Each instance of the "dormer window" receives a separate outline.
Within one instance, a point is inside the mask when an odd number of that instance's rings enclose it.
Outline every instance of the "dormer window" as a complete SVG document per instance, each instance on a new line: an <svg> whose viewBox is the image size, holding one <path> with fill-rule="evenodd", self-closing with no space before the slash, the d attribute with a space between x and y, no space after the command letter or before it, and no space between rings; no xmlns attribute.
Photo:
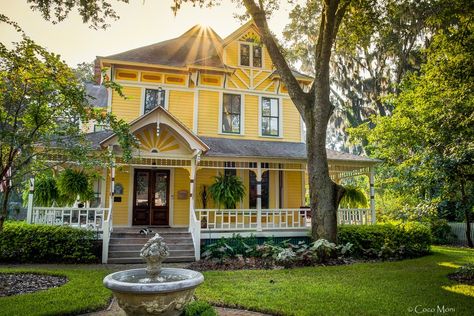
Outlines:
<svg viewBox="0 0 474 316"><path fill-rule="evenodd" d="M161 89L145 89L144 110L144 114L148 113L149 112L158 106L165 107L165 91L160 88Z"/></svg>
<svg viewBox="0 0 474 316"><path fill-rule="evenodd" d="M240 43L240 65L243 66L252 67L256 67L261 68L262 66L262 46L259 45L254 43Z"/></svg>

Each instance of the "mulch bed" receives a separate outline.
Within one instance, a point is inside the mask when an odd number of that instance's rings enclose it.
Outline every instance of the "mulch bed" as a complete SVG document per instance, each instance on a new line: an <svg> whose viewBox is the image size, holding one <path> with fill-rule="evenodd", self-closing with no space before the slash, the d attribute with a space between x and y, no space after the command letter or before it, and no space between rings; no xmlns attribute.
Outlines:
<svg viewBox="0 0 474 316"><path fill-rule="evenodd" d="M22 294L34 292L47 289L61 286L67 282L67 278L63 276L54 276L41 274L23 273L8 274L0 273L0 297Z"/></svg>
<svg viewBox="0 0 474 316"><path fill-rule="evenodd" d="M448 278L459 283L464 284L470 285L474 285L474 279L472 276L468 276L464 274L458 273L453 273L448 275Z"/></svg>
<svg viewBox="0 0 474 316"><path fill-rule="evenodd" d="M198 271L221 270L240 270L244 269L248 270L263 269L267 269L269 270L309 266L331 266L352 264L360 261L350 258L343 258L333 259L327 262L318 264L312 264L296 263L290 266L285 266L277 265L273 260L262 258L250 258L226 258L221 260L215 259L205 260L207 259L201 259L200 261L194 262L187 266L187 268Z"/></svg>

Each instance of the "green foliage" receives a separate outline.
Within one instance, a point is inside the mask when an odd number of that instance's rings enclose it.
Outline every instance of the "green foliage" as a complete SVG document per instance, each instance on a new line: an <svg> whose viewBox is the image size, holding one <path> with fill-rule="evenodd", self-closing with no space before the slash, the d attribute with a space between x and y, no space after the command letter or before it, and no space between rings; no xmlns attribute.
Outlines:
<svg viewBox="0 0 474 316"><path fill-rule="evenodd" d="M216 316L218 315L214 308L208 303L204 301L194 301L187 305L186 306L183 313L184 316Z"/></svg>
<svg viewBox="0 0 474 316"><path fill-rule="evenodd" d="M368 201L365 192L361 189L357 187L350 185L346 185L348 186L344 186L345 192L343 197L340 203L341 207L346 208L366 208L368 205Z"/></svg>
<svg viewBox="0 0 474 316"><path fill-rule="evenodd" d="M55 204L55 203L61 205L59 202L60 200L60 194L58 190L57 185L56 179L50 172L45 172L37 177L35 180L35 192L33 198L33 202L35 206L49 207ZM23 199L25 205L28 200L28 196L30 189L28 180L26 181L25 186L23 193Z"/></svg>
<svg viewBox="0 0 474 316"><path fill-rule="evenodd" d="M58 189L61 194L65 198L68 203L66 204L73 204L76 200L78 196L82 201L86 201L92 199L94 195L91 179L91 177L82 170L77 170L68 168L59 173L57 181Z"/></svg>
<svg viewBox="0 0 474 316"><path fill-rule="evenodd" d="M0 232L0 261L4 262L27 263L90 263L98 261L97 252L97 241L95 232L66 226L58 226L27 224L23 222L6 222L2 232Z"/></svg>
<svg viewBox="0 0 474 316"><path fill-rule="evenodd" d="M215 179L214 183L208 188L209 195L219 207L219 208L223 205L225 209L234 209L237 203L242 200L245 194L245 187L242 181L239 177L232 175L219 174Z"/></svg>
<svg viewBox="0 0 474 316"><path fill-rule="evenodd" d="M434 245L435 244L442 245L452 244L456 241L457 237L456 235L452 233L451 227L449 226L447 221L443 219L436 219L430 222L430 227Z"/></svg>
<svg viewBox="0 0 474 316"><path fill-rule="evenodd" d="M461 283L465 283L467 284L474 285L474 263L470 263L463 265L457 269L454 273L449 275L450 278L455 280Z"/></svg>
<svg viewBox="0 0 474 316"><path fill-rule="evenodd" d="M343 225L339 227L338 234L338 241L341 243L349 243L353 244L352 249L353 254L358 257L381 258L409 258L422 256L429 253L432 240L429 227L423 224L412 222L406 223L366 225Z"/></svg>

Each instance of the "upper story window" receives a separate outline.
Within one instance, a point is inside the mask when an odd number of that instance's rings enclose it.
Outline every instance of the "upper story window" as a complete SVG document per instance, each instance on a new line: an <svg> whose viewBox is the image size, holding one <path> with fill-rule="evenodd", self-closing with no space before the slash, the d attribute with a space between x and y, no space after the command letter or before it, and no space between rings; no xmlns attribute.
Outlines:
<svg viewBox="0 0 474 316"><path fill-rule="evenodd" d="M243 66L253 67L257 67L261 68L262 66L262 46L258 45L259 44L247 43L241 43L240 46L240 65Z"/></svg>
<svg viewBox="0 0 474 316"><path fill-rule="evenodd" d="M106 125L100 124L94 124L93 131L96 132L102 131L106 130Z"/></svg>
<svg viewBox="0 0 474 316"><path fill-rule="evenodd" d="M165 91L161 89L145 89L144 110L144 114L145 114L149 112L158 106L165 107Z"/></svg>
<svg viewBox="0 0 474 316"><path fill-rule="evenodd" d="M241 95L231 94L223 94L222 127L222 132L227 133L240 134L241 130Z"/></svg>
<svg viewBox="0 0 474 316"><path fill-rule="evenodd" d="M262 119L261 126L261 134L264 136L279 136L280 128L280 118L279 99L275 98L262 97L262 101L261 118Z"/></svg>

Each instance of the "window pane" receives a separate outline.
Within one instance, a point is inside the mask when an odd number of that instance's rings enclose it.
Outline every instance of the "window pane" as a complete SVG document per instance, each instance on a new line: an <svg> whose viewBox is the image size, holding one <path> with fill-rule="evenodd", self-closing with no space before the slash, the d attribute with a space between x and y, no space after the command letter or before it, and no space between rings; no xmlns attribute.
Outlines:
<svg viewBox="0 0 474 316"><path fill-rule="evenodd" d="M240 47L240 64L244 66L249 66L250 64L250 46L246 44L241 44Z"/></svg>
<svg viewBox="0 0 474 316"><path fill-rule="evenodd" d="M241 102L240 99L240 95L233 95L232 98L232 113L235 114L240 114L240 106Z"/></svg>
<svg viewBox="0 0 474 316"><path fill-rule="evenodd" d="M270 134L276 136L278 136L278 128L279 130L278 122L278 118L271 118L270 125Z"/></svg>
<svg viewBox="0 0 474 316"><path fill-rule="evenodd" d="M269 135L270 133L270 118L266 117L263 117L262 120L262 135Z"/></svg>
<svg viewBox="0 0 474 316"><path fill-rule="evenodd" d="M263 98L262 101L262 116L271 116L271 112L270 99L266 98Z"/></svg>
<svg viewBox="0 0 474 316"><path fill-rule="evenodd" d="M278 99L271 98L271 116L276 117L280 116L279 115Z"/></svg>
<svg viewBox="0 0 474 316"><path fill-rule="evenodd" d="M240 115L232 115L232 132L235 133L240 133Z"/></svg>
<svg viewBox="0 0 474 316"><path fill-rule="evenodd" d="M164 107L165 102L165 92L164 90L154 89L146 89L145 92L145 96L144 113L146 113L158 106L160 106Z"/></svg>
<svg viewBox="0 0 474 316"><path fill-rule="evenodd" d="M149 196L148 197L149 183L148 172L138 172L136 176L136 198L135 205L138 206L143 206L147 207L148 206Z"/></svg>
<svg viewBox="0 0 474 316"><path fill-rule="evenodd" d="M154 206L166 206L167 204L167 198L168 194L167 189L167 175L165 174L156 173L155 184L154 202Z"/></svg>
<svg viewBox="0 0 474 316"><path fill-rule="evenodd" d="M226 94L224 94L223 101L224 102L223 111L226 114L230 114L232 113L232 109L231 98L233 96Z"/></svg>
<svg viewBox="0 0 474 316"><path fill-rule="evenodd" d="M222 125L222 131L225 132L231 132L231 115L229 114L223 114Z"/></svg>
<svg viewBox="0 0 474 316"><path fill-rule="evenodd" d="M262 67L262 47L260 46L255 46L257 45L253 46L253 67Z"/></svg>

